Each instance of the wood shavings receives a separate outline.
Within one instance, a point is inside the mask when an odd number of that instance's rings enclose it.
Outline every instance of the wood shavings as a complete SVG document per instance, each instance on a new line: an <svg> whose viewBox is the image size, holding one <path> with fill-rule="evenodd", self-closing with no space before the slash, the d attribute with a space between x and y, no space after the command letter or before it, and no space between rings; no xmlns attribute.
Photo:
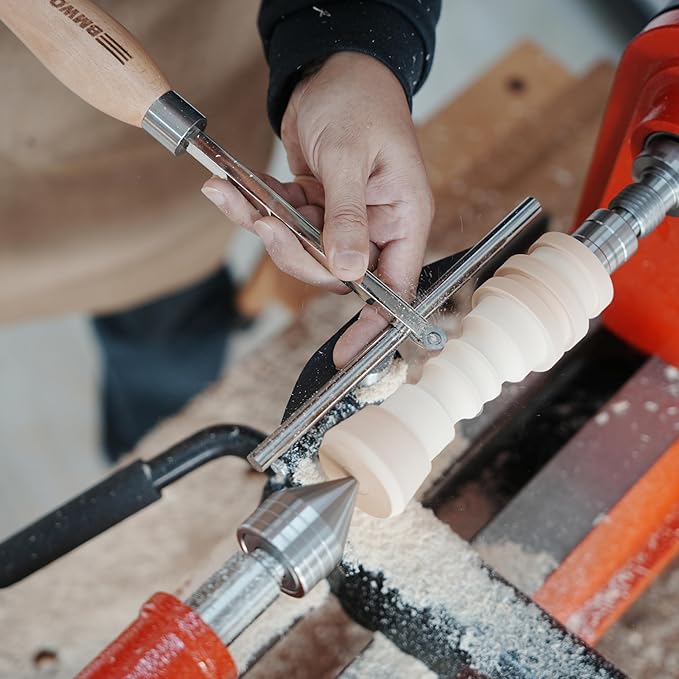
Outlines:
<svg viewBox="0 0 679 679"><path fill-rule="evenodd" d="M309 485L323 482L328 479L322 468L316 459L308 458L302 458L296 465L292 474L294 485Z"/></svg>
<svg viewBox="0 0 679 679"><path fill-rule="evenodd" d="M649 412L653 413L658 412L659 408L658 404L654 401L644 401L644 409L648 412Z"/></svg>
<svg viewBox="0 0 679 679"><path fill-rule="evenodd" d="M523 545L510 541L504 541L499 543L481 543L475 544L475 548L483 560L499 574L527 595L532 595L540 588L550 573L559 565L552 555L547 552L531 552Z"/></svg>
<svg viewBox="0 0 679 679"><path fill-rule="evenodd" d="M411 679L436 679L437 675L430 670L421 662L415 658L403 652L383 635L378 632L369 646L345 671L342 675L342 679L392 679L396 677L407 677Z"/></svg>
<svg viewBox="0 0 679 679"><path fill-rule="evenodd" d="M442 626L448 625L451 615L462 630L460 637L449 642L469 654L473 668L490 676L506 676L507 667L531 667L534 676L543 679L577 679L607 676L606 670L594 668L591 660L583 656L581 648L567 635L551 627L538 607L519 598L512 588L491 576L476 552L429 511L416 503L410 503L401 515L384 520L376 519L356 510L345 555L347 569L357 569L359 564L369 571L385 575L383 587L396 589L404 603L419 609L429 609Z"/></svg>
<svg viewBox="0 0 679 679"><path fill-rule="evenodd" d="M320 19L321 18L328 18L332 16L330 12L330 11L327 10L316 6L312 6L312 9L318 13Z"/></svg>
<svg viewBox="0 0 679 679"><path fill-rule="evenodd" d="M665 378L669 381L679 381L679 368L672 365L668 365L664 371Z"/></svg>
<svg viewBox="0 0 679 679"><path fill-rule="evenodd" d="M628 412L630 406L630 402L626 400L621 400L623 401L618 401L612 404L610 407L611 412L616 415L623 415Z"/></svg>
<svg viewBox="0 0 679 679"><path fill-rule="evenodd" d="M355 389L354 396L361 405L380 403L385 400L396 391L398 387L405 383L408 370L408 365L406 361L402 359L395 359L384 376L377 382L373 385Z"/></svg>

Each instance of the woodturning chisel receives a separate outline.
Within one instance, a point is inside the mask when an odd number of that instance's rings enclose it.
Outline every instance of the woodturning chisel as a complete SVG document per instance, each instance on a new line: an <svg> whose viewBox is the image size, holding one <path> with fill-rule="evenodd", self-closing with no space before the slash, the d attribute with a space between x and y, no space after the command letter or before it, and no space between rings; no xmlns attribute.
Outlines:
<svg viewBox="0 0 679 679"><path fill-rule="evenodd" d="M231 181L263 216L275 216L288 226L307 247L317 260L326 265L320 231L256 175L204 133L207 118L174 91L155 63L139 43L126 29L100 8L88 0L4 0L0 5L0 18L54 76L89 104L120 121L142 128L175 155L186 152L216 176ZM447 340L445 332L427 319L369 270L361 282L344 282L367 303L378 305L409 331L409 336L428 350L434 351L442 348Z"/></svg>

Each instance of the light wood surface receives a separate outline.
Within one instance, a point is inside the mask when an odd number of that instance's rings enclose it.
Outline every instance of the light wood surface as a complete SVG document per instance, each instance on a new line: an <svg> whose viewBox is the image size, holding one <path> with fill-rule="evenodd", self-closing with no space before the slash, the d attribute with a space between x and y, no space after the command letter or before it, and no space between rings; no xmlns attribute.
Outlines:
<svg viewBox="0 0 679 679"><path fill-rule="evenodd" d="M119 120L139 127L146 112L152 103L171 88L155 63L133 36L112 17L88 0L50 0L3 0L0 4L0 19L63 84L94 107Z"/></svg>

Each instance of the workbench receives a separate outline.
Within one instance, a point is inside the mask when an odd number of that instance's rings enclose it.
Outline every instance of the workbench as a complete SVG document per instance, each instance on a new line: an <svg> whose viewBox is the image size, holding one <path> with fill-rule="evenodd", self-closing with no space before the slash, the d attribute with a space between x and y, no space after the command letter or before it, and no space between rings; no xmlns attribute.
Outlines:
<svg viewBox="0 0 679 679"><path fill-rule="evenodd" d="M235 529L258 503L265 479L240 460L226 457L199 470L166 491L162 500L10 589L0 591L0 677L36 677L39 666L52 668L51 677L70 677L125 627L152 592L162 590L185 596L236 549ZM526 43L515 49L418 129L437 205L428 258L432 259L461 250L475 242L525 195L535 195L543 204L552 228L568 229L572 221L614 68L604 63L577 77L536 46ZM296 378L309 356L358 308L353 299L315 295L283 332L240 363L178 415L155 428L131 455L147 458L205 426L222 422L243 423L269 433L278 423ZM284 639L247 675L254 677L291 676L284 660L294 656L295 677L333 677L370 642L371 634L350 621L331 598L290 634L307 637L307 643L286 652ZM278 281L269 288L258 286L257 295L270 295L280 286ZM324 634L318 632L319 620L324 621Z"/></svg>

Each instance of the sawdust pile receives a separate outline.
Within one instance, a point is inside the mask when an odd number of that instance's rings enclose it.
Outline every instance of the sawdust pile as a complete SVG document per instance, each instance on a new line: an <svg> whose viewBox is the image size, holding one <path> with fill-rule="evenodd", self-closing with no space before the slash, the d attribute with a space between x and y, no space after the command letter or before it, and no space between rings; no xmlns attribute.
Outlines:
<svg viewBox="0 0 679 679"><path fill-rule="evenodd" d="M375 384L363 387L359 387L354 390L354 396L361 405L381 403L396 391L399 386L406 382L408 371L408 363L402 359L395 359L387 371Z"/></svg>
<svg viewBox="0 0 679 679"><path fill-rule="evenodd" d="M342 679L392 679L396 677L407 677L411 679L436 679L436 675L417 659L404 653L383 635L380 633L376 633L372 642L359 658L350 665L342 675Z"/></svg>
<svg viewBox="0 0 679 679"><path fill-rule="evenodd" d="M470 545L457 536L430 511L412 502L402 515L388 519L375 519L357 510L351 529L345 557L349 566L361 564L370 571L384 573L384 587L397 589L404 602L420 609L428 608L445 623L451 611L464 630L460 638L450 641L469 654L474 669L490 676L499 676L508 657L520 665L531 667L535 676L544 679L559 679L607 676L606 670L597 670L568 635L559 633L547 623L539 608L518 598L513 589L492 577Z"/></svg>

